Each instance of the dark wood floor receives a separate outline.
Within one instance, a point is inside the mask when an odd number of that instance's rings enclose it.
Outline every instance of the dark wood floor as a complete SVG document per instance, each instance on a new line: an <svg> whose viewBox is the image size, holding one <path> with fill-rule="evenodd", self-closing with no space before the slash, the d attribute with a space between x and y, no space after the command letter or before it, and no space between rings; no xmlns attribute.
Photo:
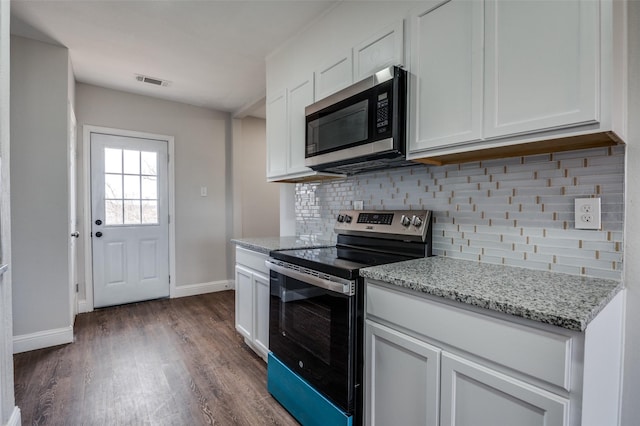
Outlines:
<svg viewBox="0 0 640 426"><path fill-rule="evenodd" d="M19 354L14 357L16 401L21 411L24 425L292 425L298 424L266 391L266 364L245 345L234 329L234 291L227 291L184 298L159 300L104 309L78 316L75 325L75 343Z"/></svg>

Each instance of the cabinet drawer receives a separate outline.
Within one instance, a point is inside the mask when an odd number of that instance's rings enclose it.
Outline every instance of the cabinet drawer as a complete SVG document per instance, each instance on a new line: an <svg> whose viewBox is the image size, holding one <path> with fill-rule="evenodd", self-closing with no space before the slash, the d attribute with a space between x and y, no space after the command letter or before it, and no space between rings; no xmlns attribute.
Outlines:
<svg viewBox="0 0 640 426"><path fill-rule="evenodd" d="M269 274L269 269L265 265L268 255L240 247L236 247L236 263L262 273L268 276Z"/></svg>
<svg viewBox="0 0 640 426"><path fill-rule="evenodd" d="M440 345L445 345L465 351L480 357L563 388L570 391L571 376L572 337L527 326L430 300L417 293L410 293L377 285L367 282L367 318L374 317L425 337L430 341Z"/></svg>

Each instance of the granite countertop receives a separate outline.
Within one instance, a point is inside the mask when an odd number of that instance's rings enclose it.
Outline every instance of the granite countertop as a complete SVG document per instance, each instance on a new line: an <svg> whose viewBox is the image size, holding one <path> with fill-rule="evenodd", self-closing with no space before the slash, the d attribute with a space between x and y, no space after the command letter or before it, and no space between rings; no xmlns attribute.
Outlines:
<svg viewBox="0 0 640 426"><path fill-rule="evenodd" d="M335 246L335 243L331 243L330 241L318 239L317 237L313 236L300 235L300 236L277 237L255 238L250 238L232 239L231 241L238 246L266 254L273 250L281 250L307 248L314 248Z"/></svg>
<svg viewBox="0 0 640 426"><path fill-rule="evenodd" d="M621 282L616 281L541 271L441 257L426 258L360 269L361 276L451 300L577 331L584 331L589 323L623 287Z"/></svg>

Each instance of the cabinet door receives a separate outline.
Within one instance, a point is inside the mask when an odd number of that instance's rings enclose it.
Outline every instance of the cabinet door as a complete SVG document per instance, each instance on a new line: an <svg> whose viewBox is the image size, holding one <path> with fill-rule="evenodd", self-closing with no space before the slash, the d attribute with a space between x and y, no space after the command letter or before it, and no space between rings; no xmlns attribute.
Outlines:
<svg viewBox="0 0 640 426"><path fill-rule="evenodd" d="M287 158L287 114L286 93L283 89L266 102L266 127L267 149L267 177L281 176L286 174Z"/></svg>
<svg viewBox="0 0 640 426"><path fill-rule="evenodd" d="M438 425L439 357L440 349L382 325L366 320L366 350L367 358L365 362L365 424L370 425Z"/></svg>
<svg viewBox="0 0 640 426"><path fill-rule="evenodd" d="M288 93L288 142L289 146L288 173L297 173L307 171L311 170L304 166L305 154L305 137L306 133L305 114L305 107L313 103L314 98L313 75L311 75L298 84L292 86Z"/></svg>
<svg viewBox="0 0 640 426"><path fill-rule="evenodd" d="M400 21L395 24L377 33L357 46L353 48L354 66L354 82L359 81L386 67L394 65L404 65L404 22Z"/></svg>
<svg viewBox="0 0 640 426"><path fill-rule="evenodd" d="M452 354L442 353L441 388L441 425L474 426L514 425L523 426L560 426L568 424L569 400L517 380Z"/></svg>
<svg viewBox="0 0 640 426"><path fill-rule="evenodd" d="M527 0L519 1L487 0L486 5L486 33L485 62L486 66L485 137L492 137L597 122L599 118L599 2L590 0L541 1Z"/></svg>
<svg viewBox="0 0 640 426"><path fill-rule="evenodd" d="M348 86L353 82L353 65L352 54L351 49L339 56L334 60L329 62L324 66L318 69L315 73L315 101L319 100Z"/></svg>
<svg viewBox="0 0 640 426"><path fill-rule="evenodd" d="M236 330L246 338L253 341L253 275L252 271L236 264L235 273L235 284L236 288L235 303L235 316Z"/></svg>
<svg viewBox="0 0 640 426"><path fill-rule="evenodd" d="M413 152L460 143L481 140L482 134L483 46L483 1L452 0L447 2L428 2L429 6L413 16L412 21L411 55L410 104L413 124L410 129L409 151Z"/></svg>
<svg viewBox="0 0 640 426"><path fill-rule="evenodd" d="M269 329L269 316L270 294L270 283L268 277L254 272L253 278L254 282L254 343L261 356L266 359L268 353Z"/></svg>

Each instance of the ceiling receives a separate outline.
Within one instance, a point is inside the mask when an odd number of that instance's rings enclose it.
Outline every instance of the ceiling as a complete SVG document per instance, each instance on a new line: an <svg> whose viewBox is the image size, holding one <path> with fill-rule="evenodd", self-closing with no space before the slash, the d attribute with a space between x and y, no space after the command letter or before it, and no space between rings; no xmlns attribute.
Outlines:
<svg viewBox="0 0 640 426"><path fill-rule="evenodd" d="M68 47L76 80L80 82L245 115L264 116L265 76L265 58L334 4L337 0L232 0L228 1L208 0L123 0L11 0L11 33L30 38ZM171 82L166 88L137 81L135 75L143 75Z"/></svg>

